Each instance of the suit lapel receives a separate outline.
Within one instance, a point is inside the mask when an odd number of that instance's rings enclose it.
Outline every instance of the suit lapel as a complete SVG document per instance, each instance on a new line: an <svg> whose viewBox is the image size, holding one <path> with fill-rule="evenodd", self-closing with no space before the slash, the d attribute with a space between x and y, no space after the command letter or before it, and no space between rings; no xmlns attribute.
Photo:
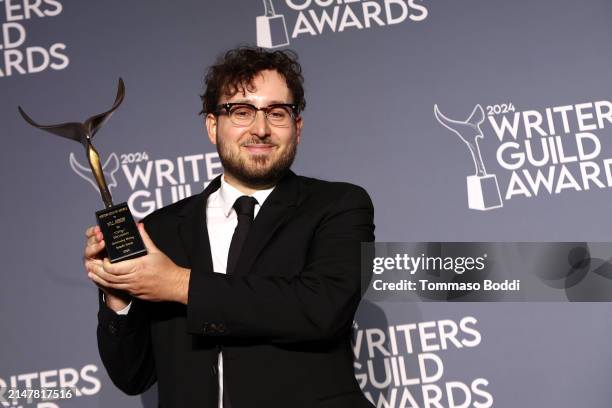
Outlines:
<svg viewBox="0 0 612 408"><path fill-rule="evenodd" d="M249 232L249 234L245 242L237 265L234 274L237 275L243 275L248 273L257 257L278 229L290 219L296 209L299 193L298 178L293 172L289 171L287 175L282 179L264 203L257 215Z"/></svg>
<svg viewBox="0 0 612 408"><path fill-rule="evenodd" d="M192 270L201 270L207 272L213 272L213 267L211 251L206 222L206 204L209 196L220 187L220 175L210 182L206 189L180 211L179 216L181 219L178 226L179 234L188 257Z"/></svg>

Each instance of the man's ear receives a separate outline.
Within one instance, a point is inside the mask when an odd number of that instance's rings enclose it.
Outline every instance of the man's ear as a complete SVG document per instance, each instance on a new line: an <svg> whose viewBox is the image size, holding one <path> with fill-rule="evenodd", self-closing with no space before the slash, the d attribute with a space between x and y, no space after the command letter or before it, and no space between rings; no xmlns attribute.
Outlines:
<svg viewBox="0 0 612 408"><path fill-rule="evenodd" d="M298 116L295 121L296 129L296 140L298 144L300 143L301 139L301 134L303 126L303 120L301 116Z"/></svg>
<svg viewBox="0 0 612 408"><path fill-rule="evenodd" d="M208 137L212 144L215 145L217 144L217 123L218 117L211 113L207 113L205 120L205 124L207 131Z"/></svg>

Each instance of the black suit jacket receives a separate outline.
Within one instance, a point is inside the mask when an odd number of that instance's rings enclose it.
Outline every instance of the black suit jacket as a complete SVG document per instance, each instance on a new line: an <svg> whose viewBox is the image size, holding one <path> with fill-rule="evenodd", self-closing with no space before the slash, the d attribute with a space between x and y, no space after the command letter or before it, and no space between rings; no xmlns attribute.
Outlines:
<svg viewBox="0 0 612 408"><path fill-rule="evenodd" d="M233 408L259 407L372 408L360 391L353 372L353 356L350 343L352 321L361 296L360 242L374 241L373 208L365 189L349 184L326 182L289 173L279 183L264 203L253 223L234 273L230 276L213 272L205 215L207 197L220 186L220 178L213 180L203 193L183 200L153 213L144 220L147 231L157 246L177 264L191 269L187 306L170 302L157 303L134 300L128 316L118 316L100 301L98 341L101 358L113 382L127 394L140 394L157 381L160 407L187 408L217 408L218 395L217 362L219 349L224 351L224 385L228 389Z"/></svg>

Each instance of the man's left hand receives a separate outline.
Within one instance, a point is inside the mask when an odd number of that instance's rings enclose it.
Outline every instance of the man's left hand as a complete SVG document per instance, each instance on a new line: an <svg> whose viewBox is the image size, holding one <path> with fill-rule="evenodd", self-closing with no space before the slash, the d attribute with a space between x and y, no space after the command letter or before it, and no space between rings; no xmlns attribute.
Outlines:
<svg viewBox="0 0 612 408"><path fill-rule="evenodd" d="M143 224L139 223L138 228L148 253L147 255L137 258L111 264L107 258L93 267L88 276L93 282L106 288L122 290L137 298L150 301L172 301L187 304L190 270L177 265L161 251L157 248L146 232Z"/></svg>

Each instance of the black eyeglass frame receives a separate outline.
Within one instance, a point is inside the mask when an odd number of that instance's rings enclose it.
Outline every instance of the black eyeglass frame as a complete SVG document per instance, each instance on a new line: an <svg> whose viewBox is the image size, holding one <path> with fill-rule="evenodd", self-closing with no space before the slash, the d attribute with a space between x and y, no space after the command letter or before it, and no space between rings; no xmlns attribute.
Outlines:
<svg viewBox="0 0 612 408"><path fill-rule="evenodd" d="M289 108L293 121L299 116L298 105L296 104L288 104L284 103L274 104L259 108L249 103L238 102L236 103L226 103L217 105L216 109L214 113L218 115L224 113L231 117L230 115L232 107L237 106L246 106L250 107L256 111L254 112L262 111L266 119L271 123L268 117L268 112L272 109L280 107ZM254 116L253 123L255 119Z"/></svg>

